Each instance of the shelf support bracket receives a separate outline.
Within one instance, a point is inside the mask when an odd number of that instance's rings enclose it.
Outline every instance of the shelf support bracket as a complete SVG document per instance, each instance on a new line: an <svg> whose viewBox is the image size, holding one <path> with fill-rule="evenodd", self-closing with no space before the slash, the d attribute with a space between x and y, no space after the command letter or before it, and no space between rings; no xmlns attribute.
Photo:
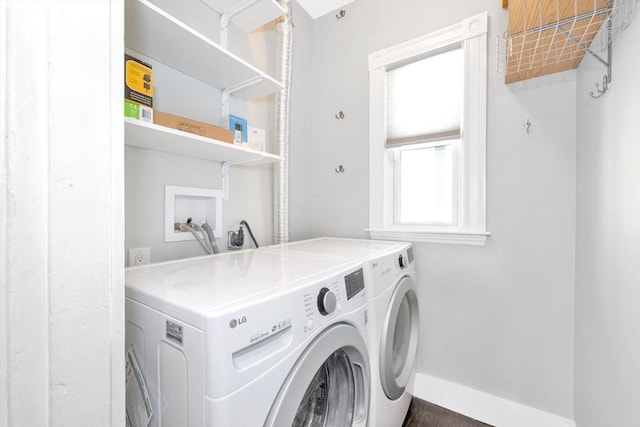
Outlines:
<svg viewBox="0 0 640 427"><path fill-rule="evenodd" d="M232 18L258 1L256 0L243 0L245 1L240 1L232 8L228 10L221 15L220 28L220 44L224 49L228 49L228 29Z"/></svg>
<svg viewBox="0 0 640 427"><path fill-rule="evenodd" d="M230 166L243 165L250 164L260 160L259 156L252 158L233 162L229 161L225 161L221 163L221 183L223 196L223 200L228 200L229 194L230 170Z"/></svg>
<svg viewBox="0 0 640 427"><path fill-rule="evenodd" d="M608 62L603 59L597 54L587 46L579 40L574 37L566 30L560 26L559 28L567 37L570 40L583 50L588 53L606 67L609 66Z"/></svg>
<svg viewBox="0 0 640 427"><path fill-rule="evenodd" d="M602 89L598 83L595 83L595 87L598 93L597 95L592 91L589 92L590 96L595 99L599 98L606 93L612 80L612 34L611 36L612 27L611 16L607 16L607 23L606 35L607 39L607 61L601 57L581 41L577 39L568 31L561 26L563 25L558 26L558 29L564 33L567 37L570 40L606 67L607 71L606 75L603 76L602 81Z"/></svg>
<svg viewBox="0 0 640 427"><path fill-rule="evenodd" d="M264 79L263 77L255 77L255 78L242 82L230 87L223 90L221 96L221 116L226 118L229 114L229 103L230 97L233 93L247 88L254 85L261 83Z"/></svg>
<svg viewBox="0 0 640 427"><path fill-rule="evenodd" d="M599 95L594 95L593 91L589 92L590 96L595 99L599 98L606 93L612 80L612 25L611 18L609 15L607 23L607 60L605 64L607 68L607 74L603 76L602 85L602 90L597 82L595 83L595 87Z"/></svg>

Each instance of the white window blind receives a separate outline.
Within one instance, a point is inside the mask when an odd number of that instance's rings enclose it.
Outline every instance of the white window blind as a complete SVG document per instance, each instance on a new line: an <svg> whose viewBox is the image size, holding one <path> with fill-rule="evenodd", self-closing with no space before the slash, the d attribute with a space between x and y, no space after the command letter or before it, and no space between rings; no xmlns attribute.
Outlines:
<svg viewBox="0 0 640 427"><path fill-rule="evenodd" d="M433 55L387 71L386 80L386 126L387 132L385 145L390 148L405 145L422 143L461 137L461 114L463 101L464 75L464 57L462 48L458 45L455 49Z"/></svg>

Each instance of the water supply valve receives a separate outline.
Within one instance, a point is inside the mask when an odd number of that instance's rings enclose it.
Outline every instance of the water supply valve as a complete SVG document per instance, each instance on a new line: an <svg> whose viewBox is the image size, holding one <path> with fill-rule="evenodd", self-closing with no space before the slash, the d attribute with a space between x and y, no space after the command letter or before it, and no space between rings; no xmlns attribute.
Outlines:
<svg viewBox="0 0 640 427"><path fill-rule="evenodd" d="M227 248L229 250L238 250L242 248L244 243L244 235L243 230L241 225L237 231L228 231Z"/></svg>

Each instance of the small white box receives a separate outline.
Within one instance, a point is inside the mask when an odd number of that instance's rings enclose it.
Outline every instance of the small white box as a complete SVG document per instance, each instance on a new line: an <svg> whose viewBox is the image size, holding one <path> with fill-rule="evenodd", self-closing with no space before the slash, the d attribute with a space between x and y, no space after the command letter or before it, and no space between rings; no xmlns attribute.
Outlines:
<svg viewBox="0 0 640 427"><path fill-rule="evenodd" d="M265 130L260 128L248 127L248 147L260 151L265 151Z"/></svg>

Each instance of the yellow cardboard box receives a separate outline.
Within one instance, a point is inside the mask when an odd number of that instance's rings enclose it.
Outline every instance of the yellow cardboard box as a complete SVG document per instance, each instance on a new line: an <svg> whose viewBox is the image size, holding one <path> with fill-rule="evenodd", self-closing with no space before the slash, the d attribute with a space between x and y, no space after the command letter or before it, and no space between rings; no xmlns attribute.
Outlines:
<svg viewBox="0 0 640 427"><path fill-rule="evenodd" d="M125 53L125 88L124 98L125 116L144 121L153 122L153 74L152 67L153 66Z"/></svg>

